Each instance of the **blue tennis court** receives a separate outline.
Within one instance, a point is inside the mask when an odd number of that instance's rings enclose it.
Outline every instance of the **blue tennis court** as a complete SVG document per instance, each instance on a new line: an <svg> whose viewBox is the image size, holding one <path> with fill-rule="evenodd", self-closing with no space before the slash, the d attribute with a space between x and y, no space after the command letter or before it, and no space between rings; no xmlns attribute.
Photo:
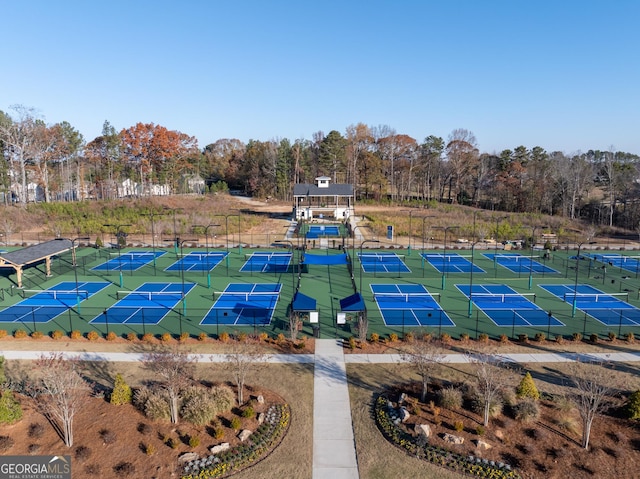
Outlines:
<svg viewBox="0 0 640 479"><path fill-rule="evenodd" d="M200 323L202 325L214 325L219 324L241 326L262 326L270 324L279 296L282 284L274 283L231 283L223 292L219 293L214 305Z"/></svg>
<svg viewBox="0 0 640 479"><path fill-rule="evenodd" d="M640 309L628 303L628 293L616 294L605 293L590 285L584 284L579 284L576 289L575 285L540 285L540 287L568 303L572 305L575 303L576 308L591 316L598 321L608 326L636 326L640 325Z"/></svg>
<svg viewBox="0 0 640 479"><path fill-rule="evenodd" d="M131 251L124 253L111 253L112 258L104 263L96 266L91 270L100 271L132 271L137 270L153 262L157 258L165 254L165 251Z"/></svg>
<svg viewBox="0 0 640 479"><path fill-rule="evenodd" d="M535 255L533 256L521 255L517 253L482 253L485 257L508 269L514 273L524 273L528 274L533 273L559 273L558 271L539 262L540 256Z"/></svg>
<svg viewBox="0 0 640 479"><path fill-rule="evenodd" d="M329 236L340 237L340 230L339 226L321 225L311 225L306 235L307 239L313 239L321 237Z"/></svg>
<svg viewBox="0 0 640 479"><path fill-rule="evenodd" d="M606 265L625 270L634 273L640 272L640 259L637 257L626 256L618 254L590 254L588 255L584 255Z"/></svg>
<svg viewBox="0 0 640 479"><path fill-rule="evenodd" d="M246 261L239 271L242 272L260 272L269 273L285 272L287 271L292 258L292 254L287 252L255 252L247 256Z"/></svg>
<svg viewBox="0 0 640 479"><path fill-rule="evenodd" d="M196 271L200 272L205 271L211 271L227 256L227 252L216 252L202 253L190 252L174 263L165 269L165 271Z"/></svg>
<svg viewBox="0 0 640 479"><path fill-rule="evenodd" d="M506 285L485 284L487 285L475 284L473 286L457 284L456 286L460 292L472 300L473 304L491 319L499 327L528 326L548 326L564 326L564 324L553 316L551 312L546 312L535 304L535 295L531 293L521 294Z"/></svg>
<svg viewBox="0 0 640 479"><path fill-rule="evenodd" d="M474 273L486 273L483 269L474 264L470 260L470 256L464 256L457 254L449 254L445 255L436 253L424 253L420 255L425 259L435 268L441 273L469 273L473 270Z"/></svg>
<svg viewBox="0 0 640 479"><path fill-rule="evenodd" d="M363 271L367 273L409 273L411 271L403 261L404 257L395 253L358 253L358 257Z"/></svg>
<svg viewBox="0 0 640 479"><path fill-rule="evenodd" d="M180 283L145 283L133 291L118 291L118 301L107 309L101 314L92 319L89 323L98 324L112 323L117 324L158 324L166 315L175 310L178 305L183 303L183 292L186 300L186 295L195 287L195 283Z"/></svg>
<svg viewBox="0 0 640 479"><path fill-rule="evenodd" d="M456 325L443 310L432 294L421 284L371 284L371 290L386 326L427 326L452 327Z"/></svg>
<svg viewBox="0 0 640 479"><path fill-rule="evenodd" d="M78 282L76 291L76 283L70 281L60 283L46 290L26 290L22 293L30 296L16 304L0 310L0 322L28 322L45 323L72 308L108 286L110 282Z"/></svg>

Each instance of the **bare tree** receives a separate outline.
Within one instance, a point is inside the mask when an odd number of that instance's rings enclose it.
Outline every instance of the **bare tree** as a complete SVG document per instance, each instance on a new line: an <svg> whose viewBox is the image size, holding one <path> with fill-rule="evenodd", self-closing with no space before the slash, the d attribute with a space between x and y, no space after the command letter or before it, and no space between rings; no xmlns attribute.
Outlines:
<svg viewBox="0 0 640 479"><path fill-rule="evenodd" d="M420 338L409 344L406 350L401 353L402 359L412 365L418 375L420 376L422 385L421 402L425 402L428 391L428 387L430 380L439 364L441 364L445 356L442 350L437 343L423 338Z"/></svg>
<svg viewBox="0 0 640 479"><path fill-rule="evenodd" d="M584 449L588 449L592 424L596 417L611 405L608 400L610 394L615 387L615 381L607 364L599 362L595 363L586 363L576 362L571 364L570 369L571 376L570 380L575 388L572 395L582 421L582 438L581 445Z"/></svg>
<svg viewBox="0 0 640 479"><path fill-rule="evenodd" d="M357 313L356 324L358 325L356 326L358 335L358 340L362 342L366 341L367 339L368 328L369 324L367 315L366 311L361 311Z"/></svg>
<svg viewBox="0 0 640 479"><path fill-rule="evenodd" d="M483 411L483 425L488 427L492 405L494 405L498 396L509 382L510 377L505 368L504 363L493 355L480 353L469 357L469 362L474 365L476 381L479 397L482 403Z"/></svg>
<svg viewBox="0 0 640 479"><path fill-rule="evenodd" d="M160 386L167 394L169 398L169 405L171 420L172 423L179 423L179 408L184 390L193 382L193 378L198 357L189 353L188 351L181 349L179 345L169 347L163 347L148 353L144 355L142 361L145 367L160 377Z"/></svg>
<svg viewBox="0 0 640 479"><path fill-rule="evenodd" d="M238 405L244 404L244 397L243 393L246 379L248 375L257 371L264 365L265 356L261 351L258 345L250 341L238 342L234 342L230 351L225 357L226 369L231 372L234 381L237 387L237 395Z"/></svg>
<svg viewBox="0 0 640 479"><path fill-rule="evenodd" d="M300 316L300 314L292 310L289 314L289 334L290 340L295 342L298 337L298 333L303 322Z"/></svg>
<svg viewBox="0 0 640 479"><path fill-rule="evenodd" d="M67 447L73 447L73 423L76 413L88 396L89 392L89 387L78 371L78 361L65 359L62 352L54 352L40 356L36 363L36 369L39 375L36 385L40 405L45 415L57 429Z"/></svg>

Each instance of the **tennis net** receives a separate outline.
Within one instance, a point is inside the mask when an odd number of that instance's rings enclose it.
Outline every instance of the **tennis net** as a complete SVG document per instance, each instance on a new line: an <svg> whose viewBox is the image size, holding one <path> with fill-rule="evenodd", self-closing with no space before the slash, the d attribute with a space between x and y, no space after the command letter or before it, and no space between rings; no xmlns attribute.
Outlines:
<svg viewBox="0 0 640 479"><path fill-rule="evenodd" d="M65 299L73 299L80 298L85 299L89 297L89 292L85 290L22 290L22 297L26 299L30 298L43 299L52 299L56 300Z"/></svg>
<svg viewBox="0 0 640 479"><path fill-rule="evenodd" d="M428 260L435 264L440 263L449 262L447 263L462 262L470 262L471 258L471 255L464 255L456 254L448 255L428 254L425 255Z"/></svg>
<svg viewBox="0 0 640 479"><path fill-rule="evenodd" d="M474 301L490 302L503 303L507 303L511 302L515 303L528 302L536 302L536 293L508 293L504 294L488 293L473 293L470 298Z"/></svg>
<svg viewBox="0 0 640 479"><path fill-rule="evenodd" d="M527 262L536 261L540 259L540 255L496 255L495 257L497 261L510 262L517 262L515 263L523 262Z"/></svg>
<svg viewBox="0 0 640 479"><path fill-rule="evenodd" d="M361 262L391 262L395 263L404 260L404 255L392 254L363 253L364 254L357 254Z"/></svg>
<svg viewBox="0 0 640 479"><path fill-rule="evenodd" d="M256 301L271 300L275 299L279 296L279 292L240 292L227 291L223 292L213 292L213 299L221 299L231 301L252 301Z"/></svg>
<svg viewBox="0 0 640 479"><path fill-rule="evenodd" d="M109 252L111 259L125 258L124 259L134 260L153 259L156 255L152 252L144 252L136 253L128 252L130 253L125 253Z"/></svg>
<svg viewBox="0 0 640 479"><path fill-rule="evenodd" d="M158 291L154 292L150 291L117 291L116 296L117 300L125 298L129 300L135 300L135 299L144 301L163 300L181 300L183 296L182 292L176 291Z"/></svg>
<svg viewBox="0 0 640 479"><path fill-rule="evenodd" d="M413 301L418 301L422 302L430 300L434 300L440 303L440 293L402 293L398 292L396 293L374 293L373 295L374 299L378 302L396 302L409 303Z"/></svg>
<svg viewBox="0 0 640 479"><path fill-rule="evenodd" d="M629 301L629 292L615 293L575 293L565 293L563 297L565 302L571 303L575 300L577 302L595 302L599 303L606 302L612 302Z"/></svg>

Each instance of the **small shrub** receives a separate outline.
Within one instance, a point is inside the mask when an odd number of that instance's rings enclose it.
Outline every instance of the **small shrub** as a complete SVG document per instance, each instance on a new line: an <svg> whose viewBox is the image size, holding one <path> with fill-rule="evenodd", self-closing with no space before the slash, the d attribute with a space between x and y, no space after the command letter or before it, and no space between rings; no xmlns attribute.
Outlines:
<svg viewBox="0 0 640 479"><path fill-rule="evenodd" d="M175 438L173 437L169 437L166 443L170 448L175 449L179 446L179 441Z"/></svg>
<svg viewBox="0 0 640 479"><path fill-rule="evenodd" d="M570 412L571 411L575 408L575 404L568 397L564 396L561 396L555 399L556 408L557 406L558 410L565 414Z"/></svg>
<svg viewBox="0 0 640 479"><path fill-rule="evenodd" d="M114 387L111 394L110 399L110 403L113 405L119 405L130 404L132 401L132 391L131 387L127 384L122 375L118 373L115 377L114 383Z"/></svg>
<svg viewBox="0 0 640 479"><path fill-rule="evenodd" d="M190 334L187 332L182 332L179 337L179 341L183 343L187 341L190 337Z"/></svg>
<svg viewBox="0 0 640 479"><path fill-rule="evenodd" d="M230 427L234 430L236 431L240 429L241 425L241 422L239 418L238 417L234 417L231 421L230 423Z"/></svg>
<svg viewBox="0 0 640 479"><path fill-rule="evenodd" d="M582 340L582 334L578 332L574 332L572 336L574 342L581 342Z"/></svg>
<svg viewBox="0 0 640 479"><path fill-rule="evenodd" d="M611 342L615 342L617 338L617 336L615 332L610 331L608 334L608 337Z"/></svg>
<svg viewBox="0 0 640 479"><path fill-rule="evenodd" d="M79 446L75 448L75 451L74 456L76 460L81 461L86 461L91 456L92 452L92 451L89 447L85 446Z"/></svg>
<svg viewBox="0 0 640 479"><path fill-rule="evenodd" d="M283 333L279 333L276 338L276 343L280 345L284 344L286 342L286 338L284 334Z"/></svg>
<svg viewBox="0 0 640 479"><path fill-rule="evenodd" d="M198 341L202 342L206 341L208 337L207 333L201 332L198 336Z"/></svg>
<svg viewBox="0 0 640 479"><path fill-rule="evenodd" d="M413 332L409 331L404 334L403 340L408 343L413 343L415 339Z"/></svg>
<svg viewBox="0 0 640 479"><path fill-rule="evenodd" d="M504 334L501 334L499 340L500 338L500 343L504 344L509 342L509 338L508 335Z"/></svg>
<svg viewBox="0 0 640 479"><path fill-rule="evenodd" d="M35 444L30 444L27 449L27 452L32 455L40 454L39 453L41 449L41 448L40 444L37 444L33 443Z"/></svg>
<svg viewBox="0 0 640 479"><path fill-rule="evenodd" d="M519 334L518 337L518 341L522 343L528 343L529 341L528 335L526 334Z"/></svg>
<svg viewBox="0 0 640 479"><path fill-rule="evenodd" d="M259 342L266 342L269 338L269 334L265 332L263 332L258 335Z"/></svg>
<svg viewBox="0 0 640 479"><path fill-rule="evenodd" d="M64 333L60 330L56 330L51 333L51 335L52 339L57 340L61 339L64 335Z"/></svg>
<svg viewBox="0 0 640 479"><path fill-rule="evenodd" d="M247 341L248 337L248 336L246 332L241 332L237 334L237 341L243 343Z"/></svg>
<svg viewBox="0 0 640 479"><path fill-rule="evenodd" d="M392 343L394 343L398 341L398 335L395 333L391 333L389 336L389 341Z"/></svg>
<svg viewBox="0 0 640 479"><path fill-rule="evenodd" d="M78 340L82 338L82 334L81 332L77 330L73 330L70 334L70 338L74 340Z"/></svg>
<svg viewBox="0 0 640 479"><path fill-rule="evenodd" d="M470 338L469 334L467 333L462 333L460 336L460 341L466 344L467 343L469 342Z"/></svg>
<svg viewBox="0 0 640 479"><path fill-rule="evenodd" d="M27 337L27 333L25 330L21 329L17 329L14 333L14 338L18 339L22 339Z"/></svg>
<svg viewBox="0 0 640 479"><path fill-rule="evenodd" d="M568 432L576 435L579 429L578 423L575 418L569 416L565 416L560 418L555 421L557 426L561 429Z"/></svg>
<svg viewBox="0 0 640 479"><path fill-rule="evenodd" d="M31 338L34 339L38 340L43 338L44 335L43 332L39 331L36 330L31 333Z"/></svg>
<svg viewBox="0 0 640 479"><path fill-rule="evenodd" d="M546 337L545 333L542 333L540 332L535 334L534 338L536 342L544 342L546 341Z"/></svg>
<svg viewBox="0 0 640 479"><path fill-rule="evenodd" d="M476 427L476 434L479 436L484 436L486 432L486 430L484 426L483 425L479 425L477 426Z"/></svg>
<svg viewBox="0 0 640 479"><path fill-rule="evenodd" d="M225 435L224 429L220 427L216 428L215 428L213 432L213 437L218 440L222 439Z"/></svg>
<svg viewBox="0 0 640 479"><path fill-rule="evenodd" d="M147 423L139 423L137 429L141 434L146 435L150 434L153 430L152 426Z"/></svg>
<svg viewBox="0 0 640 479"><path fill-rule="evenodd" d="M442 344L448 345L451 344L452 340L451 336L447 333L442 333L440 337L440 342L441 340Z"/></svg>
<svg viewBox="0 0 640 479"><path fill-rule="evenodd" d="M144 446L144 451L147 456L151 456L156 453L156 448L153 444L149 443Z"/></svg>
<svg viewBox="0 0 640 479"><path fill-rule="evenodd" d="M598 342L599 338L598 334L594 333L593 332L590 336L590 342L594 344L596 344Z"/></svg>
<svg viewBox="0 0 640 479"><path fill-rule="evenodd" d="M23 415L22 407L11 390L7 390L0 392L0 424L12 424L22 419Z"/></svg>
<svg viewBox="0 0 640 479"><path fill-rule="evenodd" d="M85 473L89 475L98 476L96 475L100 474L101 469L100 464L89 464L85 466Z"/></svg>
<svg viewBox="0 0 640 479"><path fill-rule="evenodd" d="M190 436L189 439L188 443L191 448L195 448L199 446L200 444L200 438L197 436Z"/></svg>
<svg viewBox="0 0 640 479"><path fill-rule="evenodd" d="M527 423L537 420L539 418L540 412L538 405L535 401L531 399L527 399L519 403L514 406L514 416L516 420Z"/></svg>
<svg viewBox="0 0 640 479"><path fill-rule="evenodd" d="M98 332L94 330L90 331L89 331L86 336L89 341L96 341L100 336Z"/></svg>
<svg viewBox="0 0 640 479"><path fill-rule="evenodd" d="M116 475L122 477L127 477L135 474L135 465L129 462L123 461L114 466L113 470Z"/></svg>
<svg viewBox="0 0 640 479"><path fill-rule="evenodd" d="M117 339L117 335L115 332L111 331L108 334L107 332L106 339L108 341L114 341Z"/></svg>
<svg viewBox="0 0 640 479"><path fill-rule="evenodd" d="M229 333L225 332L222 332L219 336L219 340L224 343L228 343L230 339Z"/></svg>
<svg viewBox="0 0 640 479"><path fill-rule="evenodd" d="M626 335L626 341L630 343L634 343L635 341L635 334L632 332L628 332Z"/></svg>
<svg viewBox="0 0 640 479"><path fill-rule="evenodd" d="M433 334L431 333L424 333L422 337L423 342L427 343L431 342L433 338Z"/></svg>
<svg viewBox="0 0 640 479"><path fill-rule="evenodd" d="M629 397L625 403L624 408L624 412L626 417L630 419L636 419L640 418L640 391L634 391Z"/></svg>
<svg viewBox="0 0 640 479"><path fill-rule="evenodd" d="M144 335L143 333L142 340L143 342L150 343L154 341L154 335L150 333L145 333Z"/></svg>
<svg viewBox="0 0 640 479"><path fill-rule="evenodd" d="M165 343L171 341L173 338L171 334L171 333L166 332L161 335L161 341Z"/></svg>
<svg viewBox="0 0 640 479"><path fill-rule="evenodd" d="M372 333L370 337L370 341L373 343L377 343L378 342L380 338L378 333Z"/></svg>
<svg viewBox="0 0 640 479"><path fill-rule="evenodd" d="M138 337L137 333L132 332L128 332L130 333L127 333L126 337L128 341L133 342L137 340L138 338Z"/></svg>
<svg viewBox="0 0 640 479"><path fill-rule="evenodd" d="M116 433L108 429L103 429L99 431L99 435L101 438L104 444L107 445L115 443L117 438Z"/></svg>
<svg viewBox="0 0 640 479"><path fill-rule="evenodd" d="M534 400L538 400L540 398L540 394L530 373L528 371L520 382L516 389L516 394L518 398L529 398Z"/></svg>
<svg viewBox="0 0 640 479"><path fill-rule="evenodd" d="M0 436L0 451L5 451L11 448L15 443L15 441L9 436Z"/></svg>
<svg viewBox="0 0 640 479"><path fill-rule="evenodd" d="M464 429L464 424L462 420L456 420L454 423L454 427L455 431L460 432L462 432Z"/></svg>
<svg viewBox="0 0 640 479"><path fill-rule="evenodd" d="M453 387L448 387L446 388L440 389L437 393L438 404L442 407L451 410L455 410L461 408L463 404L463 399L462 392L460 389Z"/></svg>
<svg viewBox="0 0 640 479"><path fill-rule="evenodd" d="M349 337L348 342L349 349L353 350L356 349L356 341L354 337L352 336L353 337Z"/></svg>
<svg viewBox="0 0 640 479"><path fill-rule="evenodd" d="M251 418L255 417L255 411L253 407L251 406L247 406L242 412L242 417L251 419Z"/></svg>
<svg viewBox="0 0 640 479"><path fill-rule="evenodd" d="M41 438L43 435L45 431L45 427L40 423L33 423L29 425L28 432L28 437L35 439Z"/></svg>
<svg viewBox="0 0 640 479"><path fill-rule="evenodd" d="M0 339L3 339L7 337L7 334L8 336L7 330L1 329L0 330Z"/></svg>
<svg viewBox="0 0 640 479"><path fill-rule="evenodd" d="M486 344L489 342L489 337L487 333L481 333L478 337L478 341L481 343Z"/></svg>
<svg viewBox="0 0 640 479"><path fill-rule="evenodd" d="M555 342L558 344L564 344L565 340L563 335L560 334L555 336Z"/></svg>

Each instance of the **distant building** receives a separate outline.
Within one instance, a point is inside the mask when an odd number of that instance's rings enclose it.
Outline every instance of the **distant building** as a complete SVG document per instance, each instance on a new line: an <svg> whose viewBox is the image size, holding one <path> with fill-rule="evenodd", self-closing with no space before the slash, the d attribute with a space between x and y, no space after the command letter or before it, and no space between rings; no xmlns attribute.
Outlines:
<svg viewBox="0 0 640 479"><path fill-rule="evenodd" d="M324 176L316 177L316 184L298 184L294 185L294 215L297 220L301 219L309 221L315 218L334 218L338 220L343 220L354 214L354 208L355 198L353 185L349 184L330 184L331 178Z"/></svg>

